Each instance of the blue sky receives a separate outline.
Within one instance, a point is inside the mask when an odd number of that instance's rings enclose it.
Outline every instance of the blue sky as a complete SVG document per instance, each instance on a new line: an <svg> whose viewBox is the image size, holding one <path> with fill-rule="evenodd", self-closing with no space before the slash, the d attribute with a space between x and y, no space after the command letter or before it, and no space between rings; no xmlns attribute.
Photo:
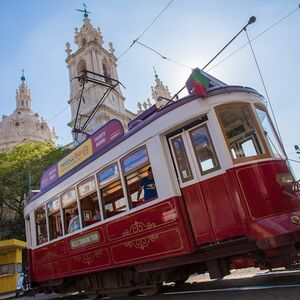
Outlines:
<svg viewBox="0 0 300 300"><path fill-rule="evenodd" d="M20 83L21 69L25 70L26 81L31 90L33 99L33 109L46 119L51 127L55 126L58 138L57 143L63 145L72 141L70 128L66 125L70 120L70 110L67 103L69 96L69 80L65 60L65 43L70 42L74 50L74 28L82 26L83 15L75 10L82 7L82 1L58 0L47 1L29 0L1 1L1 19L0 34L1 38L0 57L1 68L0 77L0 114L10 115L15 108L15 91ZM297 8L299 4L296 0L229 0L223 1L175 0L163 14L142 37L140 41L172 59L190 67L203 67L246 23L251 15L256 16L257 21L247 29L251 39L256 36ZM299 117L300 43L300 8L294 13L252 42L267 88L287 152L290 158L299 161L299 155L295 153L294 144L300 144L298 123ZM120 55L160 12L170 0L119 0L111 1L90 0L85 2L92 13L90 17L92 24L100 29L104 38L104 47L108 47L108 42L113 42L116 56ZM157 55L139 45L134 45L118 62L119 79L125 86L126 107L135 112L137 102L146 100L151 94L151 87L154 83L153 65L161 79L169 88L172 94L177 92L183 85L190 72L189 69L162 59ZM208 72L228 84L249 86L266 95L248 45ZM215 65L247 42L246 36L243 32L210 67ZM292 163L296 174L300 178L300 164Z"/></svg>

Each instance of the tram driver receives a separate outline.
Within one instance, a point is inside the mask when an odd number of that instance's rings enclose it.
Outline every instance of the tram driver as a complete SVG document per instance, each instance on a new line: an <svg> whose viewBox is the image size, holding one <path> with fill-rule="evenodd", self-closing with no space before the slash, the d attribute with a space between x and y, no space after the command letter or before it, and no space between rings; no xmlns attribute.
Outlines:
<svg viewBox="0 0 300 300"><path fill-rule="evenodd" d="M140 181L140 185L137 196L137 200L139 200L142 192L143 189L144 191L144 200L146 201L151 200L155 198L157 198L157 192L155 182L153 176L151 167L150 166L147 170L148 173L146 177L142 178Z"/></svg>

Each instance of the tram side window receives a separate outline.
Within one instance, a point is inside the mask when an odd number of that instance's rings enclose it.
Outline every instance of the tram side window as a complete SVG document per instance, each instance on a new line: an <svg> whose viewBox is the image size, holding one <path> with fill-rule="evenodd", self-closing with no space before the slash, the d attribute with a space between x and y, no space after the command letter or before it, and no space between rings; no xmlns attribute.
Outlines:
<svg viewBox="0 0 300 300"><path fill-rule="evenodd" d="M128 196L131 207L135 207L140 205L150 200L157 198L157 193L154 179L152 174L152 170L150 164L146 147L143 147L139 149L134 151L122 159L122 167L124 172L126 183Z"/></svg>
<svg viewBox="0 0 300 300"><path fill-rule="evenodd" d="M266 111L263 110L258 107L256 107L256 112L261 123L265 137L266 137L267 142L272 150L273 154L277 156L282 157L284 156L283 152L282 147L278 139L273 126L272 125L271 121Z"/></svg>
<svg viewBox="0 0 300 300"><path fill-rule="evenodd" d="M76 198L76 193L74 188L70 190L61 195L63 211L64 219L64 223L65 233L70 233L80 229L80 225L79 218L77 203Z"/></svg>
<svg viewBox="0 0 300 300"><path fill-rule="evenodd" d="M208 129L206 125L201 126L193 129L189 132L190 136L199 167L202 174L206 174L220 168L219 167L219 163L209 134Z"/></svg>
<svg viewBox="0 0 300 300"><path fill-rule="evenodd" d="M261 138L260 132L256 123L253 115L251 106L248 104L229 104L216 108L217 114L231 154L234 160L240 161L244 160L249 157L253 158L260 157L266 154L265 146Z"/></svg>
<svg viewBox="0 0 300 300"><path fill-rule="evenodd" d="M193 177L191 169L182 137L183 136L178 136L171 139L172 146L175 156L178 169L182 183L190 180L194 178Z"/></svg>
<svg viewBox="0 0 300 300"><path fill-rule="evenodd" d="M90 178L78 185L78 190L80 201L83 224L83 227L88 226L100 220L101 219L100 215L99 204L96 188L96 183L94 178Z"/></svg>
<svg viewBox="0 0 300 300"><path fill-rule="evenodd" d="M98 182L99 184L102 202L103 207L104 217L107 218L114 216L125 211L126 211L126 204L121 182L120 175L117 163L115 163L100 171L97 175Z"/></svg>
<svg viewBox="0 0 300 300"><path fill-rule="evenodd" d="M37 244L39 245L48 241L47 227L46 220L46 212L44 207L42 207L35 211L35 216L36 232Z"/></svg>
<svg viewBox="0 0 300 300"><path fill-rule="evenodd" d="M48 220L49 226L49 230L50 240L52 240L60 236L62 236L62 232L61 219L60 210L59 199L57 198L47 203Z"/></svg>

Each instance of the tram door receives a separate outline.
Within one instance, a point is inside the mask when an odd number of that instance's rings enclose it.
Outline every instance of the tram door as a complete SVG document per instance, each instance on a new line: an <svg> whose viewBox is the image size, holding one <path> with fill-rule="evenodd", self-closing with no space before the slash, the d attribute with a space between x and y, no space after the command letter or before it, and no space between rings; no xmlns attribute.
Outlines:
<svg viewBox="0 0 300 300"><path fill-rule="evenodd" d="M210 135L208 127L206 123L202 123L197 125L186 127L174 134L168 136L168 140L179 183L189 216L191 224L197 244L209 244L214 243L224 238L224 226L234 227L236 223L232 214L222 211L222 207L227 206L227 212L231 203L225 203L231 201L227 196L223 197L227 192L225 182L216 182L220 176L216 176L215 172L220 169L219 163ZM219 189L222 197L216 197Z"/></svg>

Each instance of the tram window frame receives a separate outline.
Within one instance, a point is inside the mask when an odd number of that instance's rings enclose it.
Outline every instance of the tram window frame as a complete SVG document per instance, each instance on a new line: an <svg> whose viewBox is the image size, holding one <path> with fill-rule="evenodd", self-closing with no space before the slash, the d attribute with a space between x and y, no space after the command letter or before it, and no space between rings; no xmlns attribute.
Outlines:
<svg viewBox="0 0 300 300"><path fill-rule="evenodd" d="M267 143L274 156L276 156L282 159L284 156L285 158L284 148L281 142L274 125L267 110L264 106L259 104L255 104L254 106L255 108L255 112L260 125L264 136ZM261 112L265 113L266 119L271 130L271 133L275 139L275 141L271 140L271 144L268 139L268 135L267 135L264 127L263 126L263 122L260 117L257 110L261 111ZM274 146L274 142L275 142L277 147L279 147L279 149L278 149Z"/></svg>
<svg viewBox="0 0 300 300"><path fill-rule="evenodd" d="M49 239L50 241L55 239L61 236L63 236L62 228L61 211L61 206L59 197L55 197L46 203L47 216L48 220L49 232ZM54 210L49 209L49 205L50 203L54 203L56 200L58 203L58 207L53 209ZM58 217L54 219L56 220L54 221L53 222L53 217ZM54 233L54 229L56 234L52 234ZM58 225L58 229L57 227Z"/></svg>
<svg viewBox="0 0 300 300"><path fill-rule="evenodd" d="M102 169L96 174L99 191L101 199L101 203L104 219L107 219L127 211L126 199L122 184L120 170L117 162L113 162L107 166ZM109 177L105 180L101 180L100 176L105 172L109 172L110 168L114 168L113 176ZM117 207L118 204L123 202L125 204Z"/></svg>
<svg viewBox="0 0 300 300"><path fill-rule="evenodd" d="M142 146L130 152L125 156L121 159L121 163L123 175L125 180L126 188L127 195L130 208L134 208L149 202L158 198L158 195L152 198L144 200L144 191L143 189L140 195L140 198L138 199L139 190L142 189L141 182L142 179L147 177L148 173L148 169L151 168L151 165L148 152L146 146ZM126 160L132 157L137 153L141 152L145 150L145 154L146 160L143 156L141 162L136 165L130 167L126 166ZM155 178L154 183L155 185ZM157 195L157 189L156 192Z"/></svg>
<svg viewBox="0 0 300 300"><path fill-rule="evenodd" d="M194 154L200 171L201 175L205 175L220 169L220 165L217 154L215 150L214 144L211 137L207 124L206 123L195 127L189 130L188 133L193 149ZM197 130L201 129L205 129L205 133L208 140L209 145L208 145L210 149L208 149L211 153L215 162L214 166L213 167L206 170L203 170L203 166L202 165L203 161L200 160L198 152L193 138L192 137L192 133Z"/></svg>
<svg viewBox="0 0 300 300"><path fill-rule="evenodd" d="M74 187L70 188L61 194L61 208L63 213L64 225L64 230L65 234L68 234L76 231L80 229L81 229L80 215L79 210L77 198L76 188ZM64 196L68 194L73 191L74 191L74 199L72 200L68 200L65 204L64 201ZM71 222L75 224L72 230ZM67 217L67 213L69 214Z"/></svg>
<svg viewBox="0 0 300 300"><path fill-rule="evenodd" d="M101 221L100 210L99 200L98 196L97 185L96 181L95 176L91 176L79 183L77 186L78 195L82 220L82 226L83 228L91 225L97 222ZM91 188L88 192L86 189L87 185L86 184L91 182L93 183ZM85 209L86 204L88 204L87 201L91 202L91 205L88 205L90 209L88 210ZM85 186L85 190L83 192L80 188L84 186Z"/></svg>
<svg viewBox="0 0 300 300"><path fill-rule="evenodd" d="M232 103L227 103L215 107L215 112L225 140L227 145L228 150L234 164L252 161L256 160L270 157L270 153L262 133L260 125L258 121L252 105L247 102L230 102ZM257 149L262 152L255 155L246 157L241 156L236 153L236 158L232 151L239 151L239 147L242 143L246 141L246 139L238 141L238 138L235 142L231 143L228 138L226 131L224 127L222 119L220 115L221 110L225 108L228 110L229 107L246 107L249 111L250 120L252 121L253 125L253 130L257 139L258 144L260 149ZM246 138L249 140L250 136ZM241 138L243 137L240 132ZM238 126L239 127L242 125Z"/></svg>
<svg viewBox="0 0 300 300"><path fill-rule="evenodd" d="M40 245L45 243L49 241L48 231L47 226L47 219L46 208L47 207L43 206L38 208L34 211L34 218L36 234L36 245ZM37 223L37 214L39 210L44 210L44 222L41 224L45 227L43 229L44 233L40 232L43 230L39 230L38 227L40 224Z"/></svg>
<svg viewBox="0 0 300 300"><path fill-rule="evenodd" d="M180 176L181 182L184 183L193 180L194 178L192 167L190 163L190 158L189 160L188 154L185 143L184 139L183 134L184 131L181 131L180 133L175 136L173 136L169 139L172 147L172 151L174 158L175 156L176 164L176 169L177 169ZM184 176L183 171L184 171L181 167L181 165L179 161L178 154L176 150L176 147L174 143L175 139L177 139L178 137L181 141L183 146L184 151L184 155L185 163L187 163L187 171L191 172L185 177Z"/></svg>

